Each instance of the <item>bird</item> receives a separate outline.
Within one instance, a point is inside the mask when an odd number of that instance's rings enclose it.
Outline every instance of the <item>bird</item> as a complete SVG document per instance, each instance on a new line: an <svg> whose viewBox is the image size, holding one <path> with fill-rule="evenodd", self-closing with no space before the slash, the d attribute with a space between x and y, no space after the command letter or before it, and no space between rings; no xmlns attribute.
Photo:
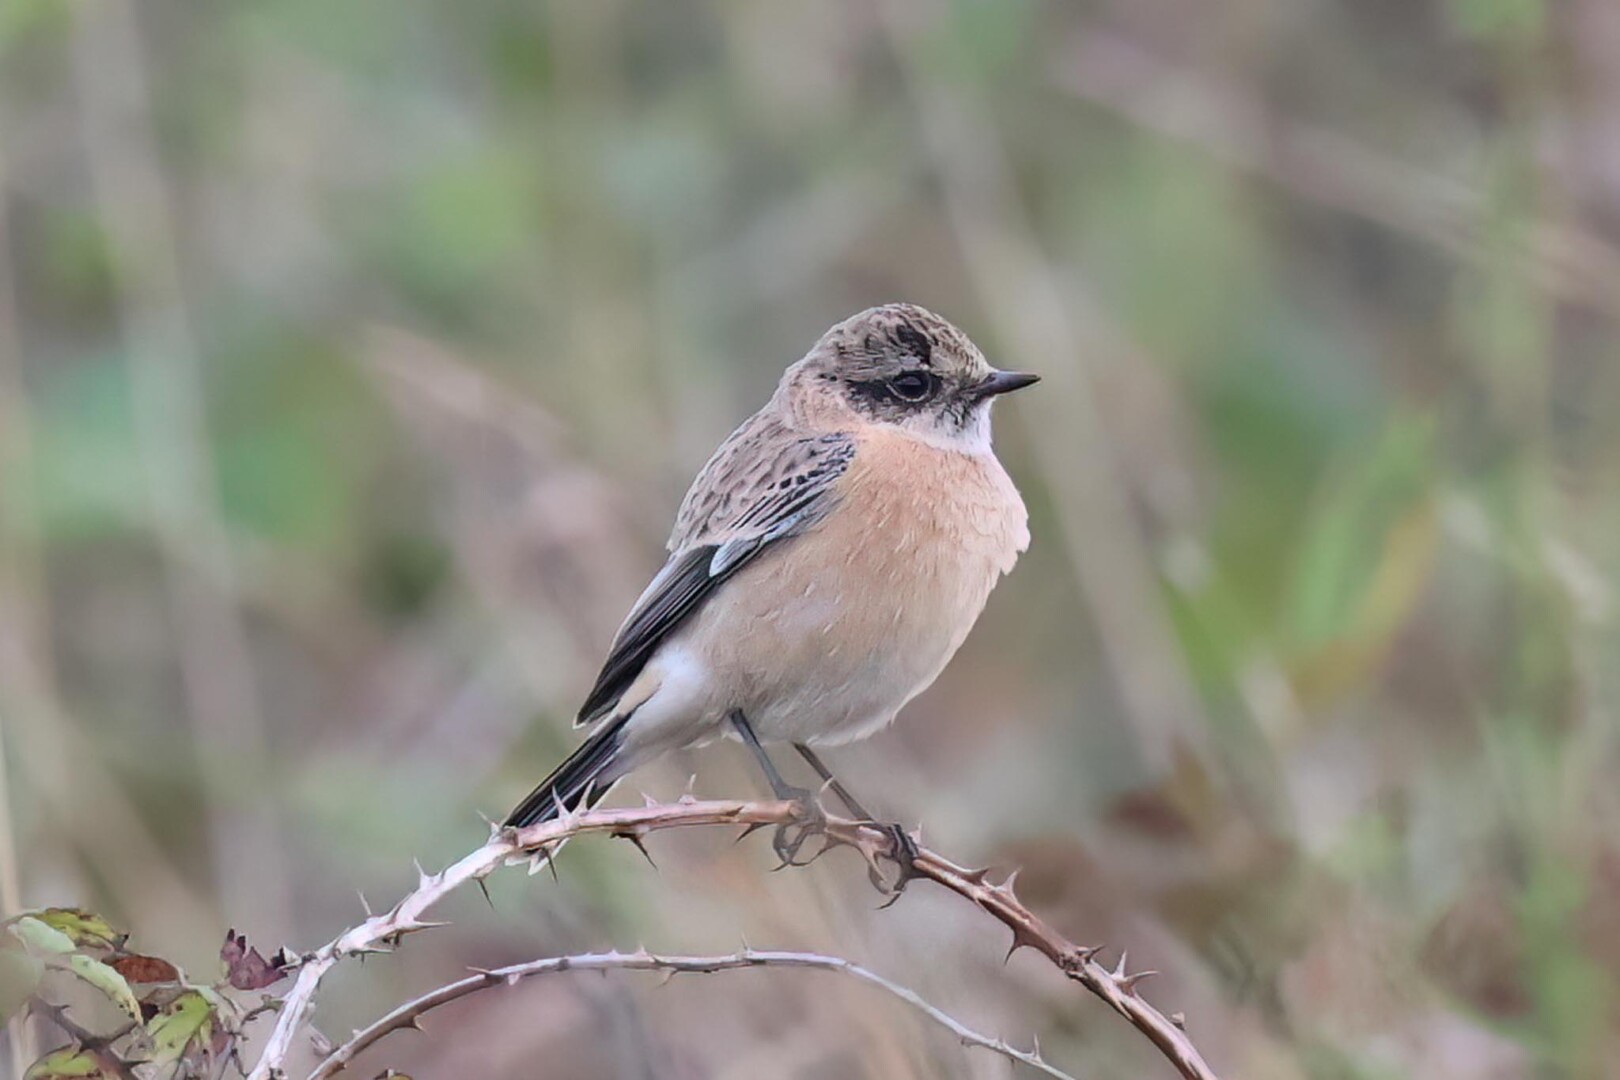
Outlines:
<svg viewBox="0 0 1620 1080"><path fill-rule="evenodd" d="M504 825L517 829L595 805L626 774L667 752L736 737L753 753L776 795L814 805L809 792L785 781L762 744L790 744L859 819L874 820L824 764L816 748L859 740L887 726L908 702L934 682L969 634L1000 577L1010 572L1031 541L1025 503L992 449L991 403L1038 381L1038 375L995 369L965 333L944 318L913 303L891 303L865 310L833 326L783 376L769 401L722 442L686 493L667 545L669 559L642 593L618 632L575 721L589 737L509 813ZM777 853L789 863L799 844L778 831ZM904 829L888 824L901 848L909 846Z"/></svg>

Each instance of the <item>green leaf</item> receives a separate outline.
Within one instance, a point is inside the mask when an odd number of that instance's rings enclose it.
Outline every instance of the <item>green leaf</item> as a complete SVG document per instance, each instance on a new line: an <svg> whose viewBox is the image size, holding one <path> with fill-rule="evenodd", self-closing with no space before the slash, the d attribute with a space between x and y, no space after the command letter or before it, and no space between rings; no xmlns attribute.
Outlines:
<svg viewBox="0 0 1620 1080"><path fill-rule="evenodd" d="M205 995L195 989L180 995L153 1017L146 1027L153 1047L151 1060L157 1063L170 1063L182 1058L196 1046L204 1045L211 1038L215 1009Z"/></svg>
<svg viewBox="0 0 1620 1080"><path fill-rule="evenodd" d="M27 948L29 952L37 956L62 955L74 952L75 944L71 937L33 915L26 915L16 919L6 927L7 931Z"/></svg>
<svg viewBox="0 0 1620 1080"><path fill-rule="evenodd" d="M115 948L122 944L126 936L118 932L103 918L85 910L72 908L50 908L36 914L39 920L60 931L72 939L76 946L85 946Z"/></svg>
<svg viewBox="0 0 1620 1080"><path fill-rule="evenodd" d="M102 1078L114 1075L105 1067L102 1057L95 1051L70 1046L52 1052L35 1062L24 1074L24 1080L59 1080L63 1078Z"/></svg>
<svg viewBox="0 0 1620 1080"><path fill-rule="evenodd" d="M33 994L44 971L44 965L41 960L17 948L0 948L0 1025L4 1025Z"/></svg>
<svg viewBox="0 0 1620 1080"><path fill-rule="evenodd" d="M140 1006L125 978L110 966L81 953L76 953L68 957L67 969L106 996L133 1018L140 1018Z"/></svg>

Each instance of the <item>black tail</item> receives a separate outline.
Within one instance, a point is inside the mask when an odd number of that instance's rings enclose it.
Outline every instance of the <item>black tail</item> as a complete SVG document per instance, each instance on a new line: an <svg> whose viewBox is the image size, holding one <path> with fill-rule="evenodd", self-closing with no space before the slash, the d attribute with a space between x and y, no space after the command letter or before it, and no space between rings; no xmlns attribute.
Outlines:
<svg viewBox="0 0 1620 1080"><path fill-rule="evenodd" d="M518 828L557 818L559 805L570 812L582 806L593 806L605 796L619 776L612 774L622 741L622 729L627 717L613 718L597 730L524 799L509 815L505 822L507 827Z"/></svg>

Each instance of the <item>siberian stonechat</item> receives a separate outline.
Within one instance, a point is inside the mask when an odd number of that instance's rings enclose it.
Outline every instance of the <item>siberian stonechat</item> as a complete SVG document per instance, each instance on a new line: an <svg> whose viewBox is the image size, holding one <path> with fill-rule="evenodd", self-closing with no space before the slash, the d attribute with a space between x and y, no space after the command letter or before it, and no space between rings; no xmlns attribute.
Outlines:
<svg viewBox="0 0 1620 1080"><path fill-rule="evenodd" d="M752 748L779 796L803 796L782 781L759 741L791 743L861 818L870 817L833 779L812 748L866 737L888 724L908 701L932 683L972 629L999 577L1010 571L1029 542L1025 505L992 450L990 409L995 397L1035 383L1037 376L995 370L963 332L938 315L909 304L889 304L862 312L833 327L783 377L771 400L723 442L687 493L668 544L670 557L626 619L576 722L595 727L584 743L509 814L507 824L518 828L594 802L631 770L665 751L735 734Z"/></svg>

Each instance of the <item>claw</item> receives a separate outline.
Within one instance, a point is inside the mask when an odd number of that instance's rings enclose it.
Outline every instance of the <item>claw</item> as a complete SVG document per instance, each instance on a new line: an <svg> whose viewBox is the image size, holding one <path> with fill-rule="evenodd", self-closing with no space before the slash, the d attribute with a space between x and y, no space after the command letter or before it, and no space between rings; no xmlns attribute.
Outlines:
<svg viewBox="0 0 1620 1080"><path fill-rule="evenodd" d="M810 826L800 826L784 825L779 827L773 839L773 848L785 867L802 865L797 860L797 855L812 834ZM792 832L797 827L797 833Z"/></svg>
<svg viewBox="0 0 1620 1080"><path fill-rule="evenodd" d="M823 836L823 843L821 848L813 855L802 863L800 865L808 866L818 860L840 844L829 836Z"/></svg>
<svg viewBox="0 0 1620 1080"><path fill-rule="evenodd" d="M885 823L871 822L872 826L885 834L889 841L887 850L877 853L878 857L894 862L896 870L893 882L884 880L874 859L867 872L875 888L890 898L878 910L884 910L896 903L905 890L910 881L922 876L915 869L915 862L920 853L915 841L900 823Z"/></svg>
<svg viewBox="0 0 1620 1080"><path fill-rule="evenodd" d="M782 796L795 802L803 809L798 821L778 825L773 838L773 849L781 860L780 867L808 865L813 859L800 863L797 858L799 852L812 836L825 832L826 818L814 793L803 789L792 789L781 792Z"/></svg>

